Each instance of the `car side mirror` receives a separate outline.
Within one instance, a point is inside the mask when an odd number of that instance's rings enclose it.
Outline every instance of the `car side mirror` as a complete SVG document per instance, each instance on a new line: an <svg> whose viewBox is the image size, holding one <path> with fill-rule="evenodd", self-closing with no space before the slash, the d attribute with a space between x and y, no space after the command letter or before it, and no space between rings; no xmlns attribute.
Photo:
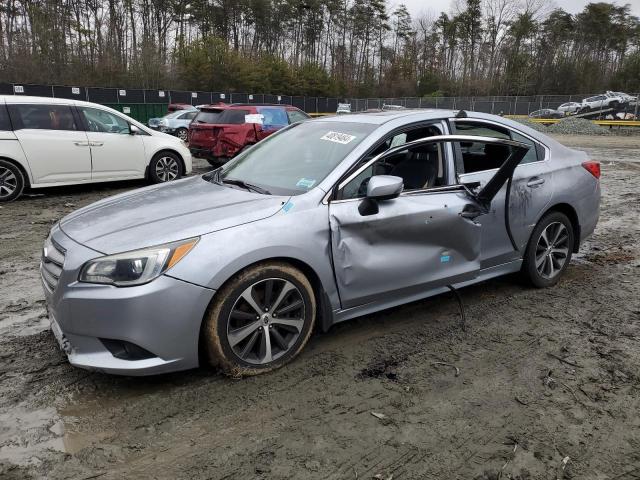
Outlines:
<svg viewBox="0 0 640 480"><path fill-rule="evenodd" d="M131 135L136 135L140 134L140 130L136 125L130 124L129 129L130 136Z"/></svg>
<svg viewBox="0 0 640 480"><path fill-rule="evenodd" d="M366 196L360 204L358 208L360 214L366 216L376 214L379 210L377 202L397 198L403 190L403 180L401 177L386 175L373 175L369 180L367 187L367 192Z"/></svg>

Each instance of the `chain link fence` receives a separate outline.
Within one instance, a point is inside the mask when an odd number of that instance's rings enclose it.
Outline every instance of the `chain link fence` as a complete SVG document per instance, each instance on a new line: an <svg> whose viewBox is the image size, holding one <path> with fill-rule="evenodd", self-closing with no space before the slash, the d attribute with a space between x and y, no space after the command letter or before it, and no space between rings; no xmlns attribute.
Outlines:
<svg viewBox="0 0 640 480"><path fill-rule="evenodd" d="M292 105L311 114L335 113L339 103L350 103L353 112L382 109L383 105L395 105L407 108L423 108L460 109L506 115L526 115L539 109L556 109L562 104L568 102L580 102L594 94L573 95L497 96L451 97L356 98L341 98L239 93L235 92L218 92L112 88L0 83L0 94L29 95L83 100L110 106L126 113L140 121L145 122L152 116L160 116L166 113L166 106L170 103L182 103L194 105L218 103L267 103ZM629 112L638 116L638 101L629 108ZM630 94L636 97L640 94Z"/></svg>

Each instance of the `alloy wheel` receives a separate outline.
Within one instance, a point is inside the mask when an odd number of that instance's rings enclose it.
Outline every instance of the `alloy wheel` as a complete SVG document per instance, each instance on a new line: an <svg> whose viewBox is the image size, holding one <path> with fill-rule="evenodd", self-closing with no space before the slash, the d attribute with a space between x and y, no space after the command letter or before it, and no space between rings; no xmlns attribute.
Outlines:
<svg viewBox="0 0 640 480"><path fill-rule="evenodd" d="M563 268L567 260L569 253L569 236L568 231L564 224L560 222L552 222L542 232L537 243L535 257L535 264L538 272L544 279L551 279L557 276Z"/></svg>
<svg viewBox="0 0 640 480"><path fill-rule="evenodd" d="M169 181L173 180L177 178L179 173L179 166L177 161L175 158L168 156L163 157L159 158L156 164L155 169L157 177L163 182Z"/></svg>
<svg viewBox="0 0 640 480"><path fill-rule="evenodd" d="M0 198L10 197L15 192L18 187L18 179L12 171L7 168L0 166Z"/></svg>
<svg viewBox="0 0 640 480"><path fill-rule="evenodd" d="M234 354L247 363L259 365L267 364L278 359L287 353L295 345L303 330L306 318L305 302L299 289L290 281L280 278L269 278L255 283L244 290L236 300L230 312L227 324L227 341Z"/></svg>
<svg viewBox="0 0 640 480"><path fill-rule="evenodd" d="M184 142L187 142L188 140L188 131L184 129L180 129L177 133L177 137Z"/></svg>

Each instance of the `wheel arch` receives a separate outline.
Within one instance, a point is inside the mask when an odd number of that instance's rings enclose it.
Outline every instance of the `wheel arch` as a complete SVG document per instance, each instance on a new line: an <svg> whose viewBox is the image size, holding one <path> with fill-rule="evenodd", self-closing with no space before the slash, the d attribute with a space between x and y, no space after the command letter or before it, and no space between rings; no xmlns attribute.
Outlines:
<svg viewBox="0 0 640 480"><path fill-rule="evenodd" d="M581 228L578 216L576 210L570 204L566 203L558 203L548 208L541 216L540 219L552 212L558 212L562 213L568 217L571 222L574 232L574 244L572 249L573 253L578 253L580 245L581 232Z"/></svg>
<svg viewBox="0 0 640 480"><path fill-rule="evenodd" d="M31 180L28 172L24 165L23 166L20 162L13 159L9 157L1 156L0 155L0 160L3 160L8 162L15 166L20 170L24 178L25 182L25 183L24 187L27 188L31 186Z"/></svg>
<svg viewBox="0 0 640 480"><path fill-rule="evenodd" d="M221 290L238 275L242 272L257 265L272 262L286 263L301 271L307 278L310 282L316 299L317 309L316 328L318 328L324 333L334 324L333 311L329 297L321 280L319 275L310 264L298 258L285 256L273 256L254 261L237 269L226 278L216 291L209 302L209 306L204 313L201 322L199 337L199 356L202 365L203 354L205 350L203 343L203 329L205 325L205 320L216 297L217 292Z"/></svg>
<svg viewBox="0 0 640 480"><path fill-rule="evenodd" d="M184 159L180 153L176 150L170 148L161 148L152 155L150 160L147 165L147 176L149 175L150 167L152 161L159 155L163 153L171 153L176 155L179 159L181 163L184 172L186 172L186 165Z"/></svg>

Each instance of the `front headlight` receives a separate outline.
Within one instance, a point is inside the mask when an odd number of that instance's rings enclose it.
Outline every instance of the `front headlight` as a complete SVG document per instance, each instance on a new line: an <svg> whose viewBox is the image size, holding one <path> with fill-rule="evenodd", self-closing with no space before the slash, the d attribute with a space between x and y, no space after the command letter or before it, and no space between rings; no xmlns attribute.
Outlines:
<svg viewBox="0 0 640 480"><path fill-rule="evenodd" d="M199 237L186 240L129 252L101 257L87 262L83 267L79 276L79 282L115 285L121 287L140 285L152 281L179 262L198 242Z"/></svg>

